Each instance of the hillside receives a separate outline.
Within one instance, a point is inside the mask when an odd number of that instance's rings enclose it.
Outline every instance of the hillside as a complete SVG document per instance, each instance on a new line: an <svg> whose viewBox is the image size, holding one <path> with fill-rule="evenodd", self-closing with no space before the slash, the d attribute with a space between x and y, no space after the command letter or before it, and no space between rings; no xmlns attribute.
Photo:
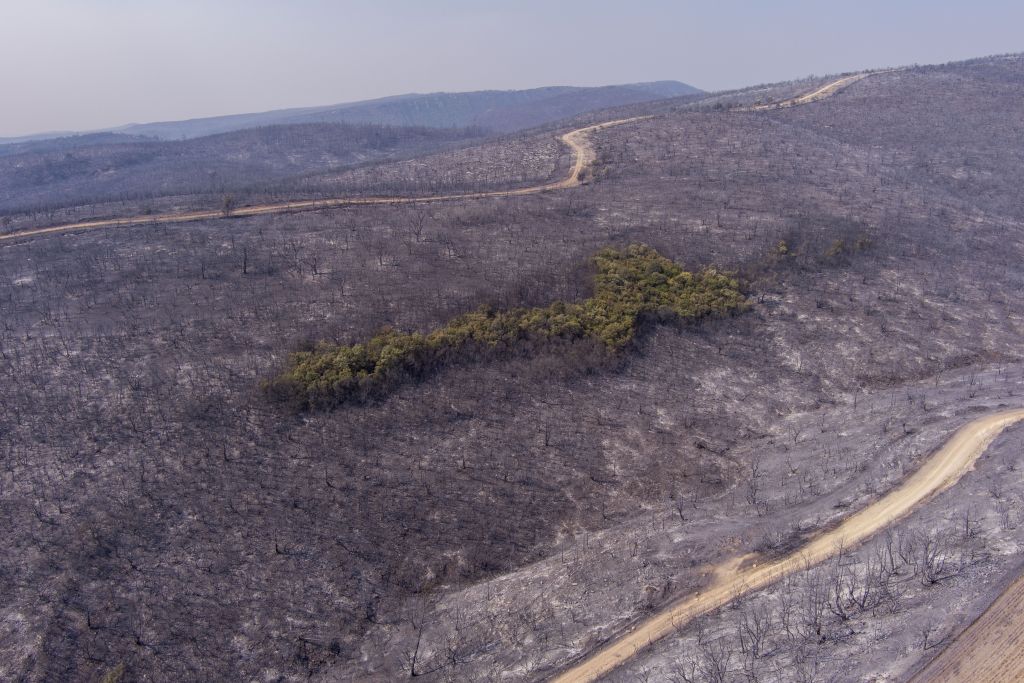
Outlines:
<svg viewBox="0 0 1024 683"><path fill-rule="evenodd" d="M153 199L167 196L190 195L200 201L221 202L225 194L278 184L285 179L411 156L481 140L485 136L480 129L400 127L371 124L309 123L261 127L188 140L167 142L120 135L104 134L67 138L0 147L0 213L40 212L58 207L123 200Z"/></svg>
<svg viewBox="0 0 1024 683"><path fill-rule="evenodd" d="M467 143L572 117L582 113L645 101L700 93L695 89L677 82L651 83L589 88L554 87L520 91L494 91L401 96L337 106L124 127L115 131L0 143L0 214L27 214L28 220L52 220L62 209L143 200L154 210L170 201L195 208L220 206L226 193L243 202L266 193L298 195L318 191L319 180L306 181L307 177L422 155L438 149L467 147ZM118 210L113 205L96 210Z"/></svg>
<svg viewBox="0 0 1024 683"><path fill-rule="evenodd" d="M614 111L585 114L558 134L597 119L643 117L589 135L594 160L579 183L528 194L371 205L52 234L0 241L0 435L0 528L11 549L0 561L0 679L94 680L122 666L127 680L545 680L658 609L709 584L709 566L784 553L894 488L958 428L978 416L1023 405L1024 169L1024 58L1016 56L876 73L812 104L753 112L750 107L817 90L835 79L780 84L693 100L621 103ZM677 630L611 675L614 680L740 680L905 679L997 593L1024 545L1024 487L1019 426L1004 434L955 488L939 495L870 543ZM288 369L292 353L337 353L392 328L402 340L514 309L518 316L579 310L603 291L595 255L646 243L671 262L671 278L712 268L735 275L748 304L725 315L679 320L658 307L643 310L630 343L612 356L579 334L513 347L450 345L458 353L375 394L312 409L272 401L262 387ZM304 196L422 193L536 185L566 176L574 160L550 129L282 183ZM148 203L127 198L117 210L137 216ZM353 351L345 369L355 378L366 361ZM645 272L662 286L667 266ZM287 138L277 150L305 149ZM7 229L32 227L21 215Z"/></svg>
<svg viewBox="0 0 1024 683"><path fill-rule="evenodd" d="M555 86L521 90L498 90L450 93L408 94L343 104L184 120L127 125L101 132L128 136L175 140L200 137L253 128L280 125L322 123L370 124L386 126L450 128L481 128L491 132L512 132L571 117L587 111L634 103L701 93L700 89L675 81L592 87ZM72 133L65 132L49 135L37 135L20 138L0 138L0 154L6 145L38 142L45 139L74 137Z"/></svg>

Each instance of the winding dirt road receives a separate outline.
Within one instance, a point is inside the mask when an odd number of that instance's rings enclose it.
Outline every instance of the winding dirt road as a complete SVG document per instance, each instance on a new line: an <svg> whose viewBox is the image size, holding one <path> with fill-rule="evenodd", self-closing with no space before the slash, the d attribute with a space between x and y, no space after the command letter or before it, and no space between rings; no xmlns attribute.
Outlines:
<svg viewBox="0 0 1024 683"><path fill-rule="evenodd" d="M561 180L517 189L427 196L385 197L347 197L262 204L235 208L230 212L229 217L244 217L364 205L383 205L411 204L468 199L522 196L580 186L585 170L595 161L596 155L589 140L590 134L607 128L650 118L650 116L640 116L611 121L579 128L562 135L560 139L570 148L574 155L574 163L569 175ZM223 211L217 210L147 215L85 221L46 227L25 229L0 235L0 241L71 232L108 228L201 221L227 217ZM809 93L776 103L754 106L740 111L759 111L791 107L818 101L831 96L855 82L879 72L868 72L841 78Z"/></svg>
<svg viewBox="0 0 1024 683"><path fill-rule="evenodd" d="M832 557L841 549L857 545L895 521L907 515L919 504L956 483L973 465L975 461L1004 429L1024 419L1024 409L1016 409L993 414L968 423L897 488L879 500L846 519L836 528L822 533L795 552L783 558L741 568L745 564L734 559L722 564L716 572L717 580L706 591L684 598L651 617L635 625L630 632L604 646L567 670L551 679L552 683L578 683L594 681L616 668L647 646L673 632L676 627L728 603L738 597L763 587L787 575L820 563Z"/></svg>
<svg viewBox="0 0 1024 683"><path fill-rule="evenodd" d="M581 185L584 172L596 160L596 154L588 138L591 133L615 126L650 118L643 116L611 121L579 128L561 136L561 140L570 148L574 156L574 164L568 176L561 180L517 189L429 196L391 197L335 198L275 203L239 207L230 211L230 217L243 217L363 205L398 204L409 204L468 199L523 196L555 190L563 190ZM118 227L190 222L215 219L225 217L224 212L217 210L160 214L87 221L40 228L32 228L0 235L0 241L59 233Z"/></svg>
<svg viewBox="0 0 1024 683"><path fill-rule="evenodd" d="M816 90L809 93L778 102L749 107L748 111L761 111L785 108L807 104L825 99L856 82L880 72L867 72L841 78L827 84Z"/></svg>

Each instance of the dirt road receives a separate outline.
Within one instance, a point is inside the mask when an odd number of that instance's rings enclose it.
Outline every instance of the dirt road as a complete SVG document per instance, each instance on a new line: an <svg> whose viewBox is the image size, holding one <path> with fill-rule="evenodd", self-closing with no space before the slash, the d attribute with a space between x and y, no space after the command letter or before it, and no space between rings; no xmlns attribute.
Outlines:
<svg viewBox="0 0 1024 683"><path fill-rule="evenodd" d="M822 87L809 93L778 102L749 107L748 111L760 111L792 107L825 99L854 83L878 72L868 72L845 77L829 83Z"/></svg>
<svg viewBox="0 0 1024 683"><path fill-rule="evenodd" d="M393 197L336 198L255 205L235 208L230 213L230 217L243 217L362 205L397 204L407 204L494 197L509 197L535 194L553 190L561 190L579 186L584 172L594 161L596 156L588 137L591 133L612 127L648 118L644 116L610 121L577 129L565 134L560 138L571 150L574 156L574 163L569 175L563 179L544 184L509 190L427 196ZM118 227L189 222L215 219L225 217L225 213L217 209L192 212L137 216L79 222L49 227L27 229L0 235L0 241L59 233Z"/></svg>
<svg viewBox="0 0 1024 683"><path fill-rule="evenodd" d="M766 586L784 576L820 563L834 556L839 549L856 545L912 511L914 507L955 483L971 466L1003 429L1024 419L1024 409L1015 409L977 419L963 427L895 490L847 519L834 529L822 533L795 552L783 558L758 564L753 557L748 562L728 561L716 570L716 582L703 592L684 598L651 617L637 624L625 635L604 646L564 672L551 679L554 683L577 683L596 680L624 662L648 645L673 632L676 627L726 604L740 596Z"/></svg>
<svg viewBox="0 0 1024 683"><path fill-rule="evenodd" d="M1024 575L1022 575L972 624L962 633L920 673L912 679L912 683L955 683L963 681L983 681L987 683L1014 683L1024 680L1024 623L1020 617L1024 612Z"/></svg>
<svg viewBox="0 0 1024 683"><path fill-rule="evenodd" d="M574 163L569 175L564 179L544 184L509 190L426 196L394 197L335 198L263 204L236 208L229 213L230 217L243 217L363 205L382 205L409 204L481 198L522 196L575 187L581 184L584 172L597 158L588 137L592 133L603 129L649 118L651 116L640 116L606 122L580 128L565 134L560 138L574 153ZM227 217L219 209L202 211L136 216L86 221L40 228L31 228L0 235L0 241L52 234L108 228L200 221ZM851 84L877 72L870 72L841 78L809 93L776 103L754 106L744 111L758 111L796 106L825 99Z"/></svg>

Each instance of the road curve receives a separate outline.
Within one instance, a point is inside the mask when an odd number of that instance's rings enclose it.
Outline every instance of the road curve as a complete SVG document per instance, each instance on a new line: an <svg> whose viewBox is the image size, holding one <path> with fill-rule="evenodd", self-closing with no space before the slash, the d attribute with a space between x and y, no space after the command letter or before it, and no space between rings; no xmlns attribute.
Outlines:
<svg viewBox="0 0 1024 683"><path fill-rule="evenodd" d="M560 180L519 189L426 196L390 197L335 198L274 203L240 207L232 210L229 217L243 217L363 205L398 204L409 204L468 199L523 196L555 190L567 189L581 185L583 173L596 160L596 154L588 138L591 133L615 126L649 118L649 115L610 121L580 128L562 135L560 139L570 148L574 156L573 166L568 176ZM27 229L0 235L0 241L59 233L117 227L189 222L214 219L226 217L224 212L217 210L206 210L193 212L172 213L86 221L47 227Z"/></svg>
<svg viewBox="0 0 1024 683"><path fill-rule="evenodd" d="M647 646L671 633L678 627L701 615L723 606L738 597L768 585L785 576L822 562L834 556L840 548L848 548L864 541L893 522L907 515L919 504L956 483L973 465L975 461L1004 429L1024 419L1024 409L1015 409L996 413L973 421L960 429L912 475L898 487L879 500L846 519L836 528L823 532L798 550L785 557L739 570L735 560L724 562L716 572L717 579L706 591L680 599L655 615L635 625L630 632L618 638L551 679L552 683L578 683L594 681L613 670Z"/></svg>
<svg viewBox="0 0 1024 683"><path fill-rule="evenodd" d="M347 206L412 204L467 199L522 196L580 186L585 169L597 158L588 139L589 134L607 128L650 118L652 116L640 116L605 122L584 127L566 133L559 138L574 152L574 164L568 176L561 180L518 189L428 196L339 198L272 203L241 207L231 210L229 217L244 217L343 207ZM108 228L201 221L226 217L224 212L219 210L159 214L87 221L37 228L31 228L0 235L0 241L52 234ZM779 102L745 108L740 111L760 111L791 107L818 101L831 96L853 83L879 72L868 72L840 78L812 92Z"/></svg>

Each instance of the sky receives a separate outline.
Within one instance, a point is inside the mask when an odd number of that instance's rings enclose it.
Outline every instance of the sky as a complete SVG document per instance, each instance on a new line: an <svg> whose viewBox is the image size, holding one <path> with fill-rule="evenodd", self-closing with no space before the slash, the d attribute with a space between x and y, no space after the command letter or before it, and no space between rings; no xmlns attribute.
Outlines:
<svg viewBox="0 0 1024 683"><path fill-rule="evenodd" d="M1019 0L846 0L762 0L758 2L729 0L333 0L0 0L0 138L51 131L84 131L126 124L339 103L410 92L529 88L547 85L597 85L670 79L713 90L876 67L943 62L1024 50L1024 3Z"/></svg>

